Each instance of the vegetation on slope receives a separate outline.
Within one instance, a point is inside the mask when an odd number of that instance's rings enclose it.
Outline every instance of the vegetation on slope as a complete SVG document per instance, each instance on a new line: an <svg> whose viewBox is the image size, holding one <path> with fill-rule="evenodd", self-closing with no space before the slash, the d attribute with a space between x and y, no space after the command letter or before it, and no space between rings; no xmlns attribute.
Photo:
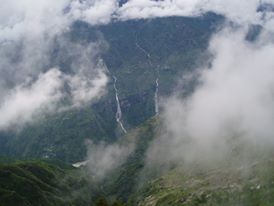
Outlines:
<svg viewBox="0 0 274 206"><path fill-rule="evenodd" d="M31 125L26 125L17 131L0 131L0 155L8 155L17 157L58 159L68 162L82 161L86 154L85 140L90 139L94 141L101 140L112 142L122 134L117 125L115 117L116 109L116 103L111 75L115 75L117 79L117 87L123 116L122 121L128 130L136 127L156 114L154 101L155 81L159 77L159 96L171 93L177 84L177 77L197 67L196 56L203 56L211 35L218 27L222 18L214 14L206 14L205 16L197 18L174 17L145 20L118 22L96 27L80 22L76 22L64 37L69 42L76 42L84 45L96 41L104 41L108 48L102 56L110 72L110 79L106 94L98 103L74 110L43 117ZM56 42L51 63L52 67L56 66L69 73L71 59L64 48Z"/></svg>
<svg viewBox="0 0 274 206"><path fill-rule="evenodd" d="M228 206L240 205L257 206L268 206L273 205L274 199L274 162L271 160L262 158L245 163L241 166L229 165L227 164L213 168L205 168L197 166L188 167L184 166L175 169L155 179L144 185L141 190L134 194L132 198L135 205L146 206L155 206L178 205L193 206L197 205L208 206L217 206L221 205Z"/></svg>
<svg viewBox="0 0 274 206"><path fill-rule="evenodd" d="M103 181L94 181L85 167L77 169L59 163L55 163L36 161L22 161L9 163L10 159L2 159L0 169L0 205L6 206L21 205L124 205L120 202L127 202L127 205L154 206L179 205L192 206L196 205L207 206L216 206L220 205L231 206L237 205L264 206L270 206L274 201L274 163L271 158L273 155L271 151L267 155L265 151L255 154L251 152L251 156L243 161L233 159L209 167L205 167L195 164L178 166L164 173L160 172L154 176L146 180L142 177L145 165L145 155L149 145L152 140L157 137L157 128L160 123L157 117L147 121L139 127L129 132L127 135L132 138L136 137L136 149L128 158L126 162L118 168L107 175Z"/></svg>
<svg viewBox="0 0 274 206"><path fill-rule="evenodd" d="M67 166L39 161L19 161L11 163L2 163L0 166L0 206L28 206L32 205L39 206L57 206L65 205L63 206L71 205L84 206L91 205L99 191L94 185L91 185L87 175L84 171L79 171Z"/></svg>

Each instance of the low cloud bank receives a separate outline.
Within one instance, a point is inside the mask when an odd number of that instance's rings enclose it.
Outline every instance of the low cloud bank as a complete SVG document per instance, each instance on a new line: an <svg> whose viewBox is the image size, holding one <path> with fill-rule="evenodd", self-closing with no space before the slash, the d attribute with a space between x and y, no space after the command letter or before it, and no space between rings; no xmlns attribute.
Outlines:
<svg viewBox="0 0 274 206"><path fill-rule="evenodd" d="M223 162L227 158L236 155L236 158L253 151L257 152L266 150L274 147L274 132L273 128L274 120L274 64L273 60L274 50L274 45L272 39L267 35L262 34L255 42L246 41L246 34L247 30L243 28L226 28L218 33L212 38L209 48L209 52L213 54L214 58L209 68L201 68L199 79L199 84L193 93L187 97L183 98L178 95L179 91L162 104L164 111L162 117L164 123L165 129L161 135L154 141L147 154L147 166L150 167L156 166L162 168L169 168L175 165L190 164L194 164L209 165L209 163Z"/></svg>
<svg viewBox="0 0 274 206"><path fill-rule="evenodd" d="M10 128L15 125L18 126L35 121L38 116L44 113L52 113L60 110L83 106L99 98L104 94L108 79L106 73L107 69L100 59L100 54L104 50L102 45L103 39L96 42L73 42L66 36L70 31L70 27L73 22L80 19L74 18L69 8L72 2L67 0L56 1L50 0L37 0L18 1L12 0L8 2L1 2L0 15L0 109L0 130Z"/></svg>
<svg viewBox="0 0 274 206"><path fill-rule="evenodd" d="M45 67L40 70L36 70L39 65L30 69L29 64L33 59L31 56L24 60L19 62L12 62L2 70L11 69L18 66L18 71L13 71L15 74L14 79L3 71L4 74L0 81L2 83L0 103L0 130L8 129L14 126L20 126L35 121L40 115L44 113L48 114L56 112L83 106L98 99L106 92L105 90L108 80L106 73L107 69L97 58L93 56L96 51L97 46L91 44L84 47L77 44L71 44L68 50L62 47L62 58L67 59L72 62L69 67L65 69L57 67ZM21 74L17 79L17 73Z"/></svg>
<svg viewBox="0 0 274 206"><path fill-rule="evenodd" d="M135 145L134 141L126 141L121 143L107 144L103 142L96 144L95 145L92 141L88 145L88 157L87 164L92 176L94 180L99 181L104 179L109 174L123 164L134 150L135 149Z"/></svg>
<svg viewBox="0 0 274 206"><path fill-rule="evenodd" d="M104 93L107 82L106 69L104 65L99 59L102 49L99 42L89 44L73 43L61 38L69 31L72 23L79 20L88 22L92 25L105 24L115 21L173 16L198 16L208 12L214 12L225 16L229 21L234 23L234 28L225 29L214 36L211 41L209 50L214 57L210 68L203 68L199 78L200 85L196 89L193 94L183 99L177 93L164 103L164 112L162 116L164 121L165 132L152 143L147 155L147 165L162 165L179 164L183 162L205 162L205 160L217 160L230 153L236 145L231 145L231 139L237 139L255 145L273 145L273 128L274 118L273 103L274 89L273 58L274 52L273 41L274 15L272 7L274 2L267 0L231 1L209 0L164 0L160 1L146 0L129 0L120 7L118 1L114 0L28 0L22 1L12 0L8 1L0 0L0 130L19 124L33 121L41 112L58 111L61 102L65 99L69 107L78 107L86 104L98 98ZM122 163L130 152L132 147L116 144L108 146L103 143L96 146L91 145L90 154L91 170L94 175L100 178ZM246 41L247 28L251 25L261 25L264 29L255 42ZM62 55L56 57L63 63L70 62L68 71L51 61L60 50ZM56 51L56 44L61 46Z"/></svg>
<svg viewBox="0 0 274 206"><path fill-rule="evenodd" d="M12 100L17 101L20 96L25 96L20 94L20 91L25 92L26 88L19 89L28 82L28 87L33 92L39 92L29 96L44 96L39 105L39 106L34 105L33 109L26 109L24 113L28 118L19 118L19 120L29 119L38 108L53 107L49 105L57 101L55 95L51 96L52 91L44 95L42 90L34 90L37 79L46 74L52 69L59 70L63 75L67 75L59 65L53 65L52 60L53 56L60 51L56 50L56 44L62 37L66 33L70 31L71 24L76 21L85 21L92 25L105 24L115 21L132 19L151 18L174 16L194 16L201 15L209 11L224 15L232 21L242 25L255 24L265 25L267 29L272 30L273 20L273 12L269 8L273 2L269 0L259 1L261 0L242 1L194 0L165 0L161 1L147 0L129 0L122 4L116 0L62 0L58 1L52 0L28 0L19 2L15 0L8 1L0 0L1 5L0 12L0 77L0 110L4 114L0 116L7 118L7 122L15 122L10 120L11 117L24 116L17 108L9 109L7 105L19 105L11 102ZM67 76L70 88L68 97L73 106L79 106L88 102L101 96L106 85L107 81L104 68L98 68L97 64L101 48L93 45L80 45L66 46L67 57L72 53L72 73L70 77ZM12 113L9 118L6 112L11 110L20 112L16 115ZM69 45L71 44L67 39L62 45ZM56 91L62 86L53 89L57 94L63 91ZM62 81L58 83L62 85ZM4 122L3 118L0 122ZM65 78L60 78L61 81Z"/></svg>

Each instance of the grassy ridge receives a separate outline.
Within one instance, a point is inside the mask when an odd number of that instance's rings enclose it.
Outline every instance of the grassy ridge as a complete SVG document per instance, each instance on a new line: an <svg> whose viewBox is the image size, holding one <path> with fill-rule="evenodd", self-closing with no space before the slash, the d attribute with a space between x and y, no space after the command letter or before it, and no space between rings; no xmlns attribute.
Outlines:
<svg viewBox="0 0 274 206"><path fill-rule="evenodd" d="M0 206L16 206L39 205L43 206L68 205L91 205L91 203L98 193L98 190L91 186L88 176L82 171L76 170L70 167L59 166L55 164L39 161L19 161L17 162L1 164L0 167Z"/></svg>
<svg viewBox="0 0 274 206"><path fill-rule="evenodd" d="M269 206L273 205L274 199L274 162L272 161L273 153L267 154L264 151L261 155L253 156L245 162L229 160L219 165L211 167L205 168L195 164L190 166L182 165L164 173L160 173L140 183L142 179L142 174L145 164L145 155L151 141L157 137L157 129L160 123L158 118L153 118L128 133L129 137L136 138L136 148L125 163L111 173L102 181L93 183L86 168L76 169L64 164L39 161L21 161L13 162L9 159L1 160L0 171L0 205L6 206L21 205L109 205L123 205L115 200L129 203L127 205L152 206L180 205L191 206L199 205L204 206L216 206L220 205L229 206L239 205L256 206ZM106 197L95 201L100 196Z"/></svg>
<svg viewBox="0 0 274 206"><path fill-rule="evenodd" d="M152 206L179 205L192 206L196 205L209 206L216 206L220 205L229 206L241 205L250 206L269 206L273 205L274 199L274 162L269 159L257 159L259 160L252 161L244 166L225 165L214 168L207 169L203 168L195 167L190 168L182 166L182 168L177 168L147 183L134 195L135 203L141 206Z"/></svg>

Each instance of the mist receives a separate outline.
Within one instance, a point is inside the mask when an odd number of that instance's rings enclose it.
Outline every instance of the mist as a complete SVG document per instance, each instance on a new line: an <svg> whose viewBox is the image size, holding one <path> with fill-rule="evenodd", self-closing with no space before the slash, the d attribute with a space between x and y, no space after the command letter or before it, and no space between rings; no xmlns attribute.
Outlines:
<svg viewBox="0 0 274 206"><path fill-rule="evenodd" d="M213 56L210 66L201 67L199 70L198 84L193 93L186 97L182 95L184 91L177 91L170 97L166 100L161 102L163 111L161 117L163 124L163 128L148 150L146 162L147 169L151 169L166 170L175 166L190 165L205 167L209 167L231 162L237 167L254 162L256 159L272 153L274 145L274 132L273 128L274 120L274 64L273 60L274 50L273 40L270 38L269 34L266 30L258 37L256 41L247 41L246 36L248 31L247 27L236 27L227 26L212 37L208 50Z"/></svg>
<svg viewBox="0 0 274 206"><path fill-rule="evenodd" d="M0 0L1 5L0 14L0 130L33 122L43 113L52 113L85 106L97 100L105 94L108 81L107 69L100 56L107 48L107 43L102 39L95 42L72 42L64 36L70 32L71 25L76 21L83 21L93 25L107 24L116 21L124 21L132 19L145 19L174 16L200 16L208 12L213 12L225 16L227 25L212 37L208 50L213 57L210 65L200 65L198 79L199 83L192 94L182 98L184 91L177 91L161 103L162 112L159 116L163 123L163 128L148 150L146 158L146 166L166 168L185 163L193 163L206 164L210 162L221 162L229 156L233 155L235 150L243 145L247 145L243 151L247 151L251 148L272 148L274 144L274 134L273 130L274 116L273 102L274 98L274 69L273 57L274 53L273 38L273 12L267 10L258 10L261 5L274 3L269 0L232 1L209 0L165 0L161 1L145 0L130 0L120 6L117 0L94 0L90 1L72 0L42 0L8 1ZM90 171L96 178L101 179L124 162L128 155L134 150L134 146L117 143L112 145L90 143L88 155L90 162ZM264 28L255 41L248 41L246 38L250 25L259 25ZM62 65L57 62L68 63L70 65ZM186 76L177 81L184 82Z"/></svg>
<svg viewBox="0 0 274 206"><path fill-rule="evenodd" d="M87 104L97 100L106 93L105 87L108 81L105 65L101 63L100 54L105 51L103 39L93 42L74 42L66 36L70 31L72 23L82 18L76 18L69 9L71 1L65 0L58 1L46 0L36 1L28 0L26 1L17 1L1 2L0 17L0 98L0 129L3 130L33 122L39 118L43 113L49 114L77 107L87 106ZM100 19L99 13L97 18Z"/></svg>
<svg viewBox="0 0 274 206"><path fill-rule="evenodd" d="M96 144L95 145L92 141L88 143L88 151L87 162L88 168L92 176L93 180L98 181L100 181L107 177L112 172L124 163L132 152L134 152L135 147L135 143L134 138L129 139L125 139L126 137L121 141L117 141L119 142L111 144L107 144L104 142L100 142Z"/></svg>
<svg viewBox="0 0 274 206"><path fill-rule="evenodd" d="M264 25L268 24L267 27L271 31L273 12L257 12L259 6L271 2L267 0L263 1L256 0L248 1L237 1L221 2L217 0L173 1L168 0L160 1L144 0L140 1L132 0L128 1L121 5L115 0L109 0L105 1L97 0L90 1L68 0L62 0L57 2L52 0L42 0L38 1L30 0L17 2L13 0L8 2L2 2L2 6L0 10L0 55L1 59L0 68L0 93L1 97L0 102L0 110L3 110L5 106L3 102L7 102L13 99L11 95L19 92L21 87L26 84L31 88L30 84L35 83L40 76L44 75L51 69L59 70L61 76L67 76L58 79L64 82L69 81L70 89L69 96L64 93L56 96L70 99L72 106L80 106L92 100L98 99L104 92L104 88L107 83L106 68L98 68L100 54L104 49L98 47L101 43L95 42L84 45L80 43L75 43L72 47L70 41L62 37L70 31L70 27L74 21L84 21L92 25L107 24L113 21L123 21L131 19L141 19L174 16L198 16L210 11L223 15L231 21L236 22L241 25L255 24ZM56 51L56 43L61 45L64 54L68 52L67 57L72 56L71 71L73 76L69 76L59 65L52 62L52 58ZM30 119L38 108L44 108L46 102L49 104L57 102L56 97L54 101L46 99L33 109L29 109L24 112L28 118L23 117L19 120ZM58 86L60 90L64 87ZM20 114L11 116L17 117Z"/></svg>

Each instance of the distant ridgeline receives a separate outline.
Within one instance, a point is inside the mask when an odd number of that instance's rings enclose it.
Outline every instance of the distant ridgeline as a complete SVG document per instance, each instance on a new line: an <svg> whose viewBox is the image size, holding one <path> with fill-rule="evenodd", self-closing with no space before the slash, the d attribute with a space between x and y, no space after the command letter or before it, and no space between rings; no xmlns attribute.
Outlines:
<svg viewBox="0 0 274 206"><path fill-rule="evenodd" d="M176 81L178 77L196 68L201 62L196 59L207 59L206 49L211 36L223 20L221 16L209 13L201 17L194 18L180 17L158 18L154 19L117 22L101 26L91 26L82 22L75 22L68 33L63 36L72 42L79 42L86 44L90 42L101 41L104 46L104 51L101 57L108 70L109 82L105 96L84 108L80 108L52 115L41 116L40 121L25 126L18 131L9 130L0 132L0 155L5 156L56 159L71 162L83 160L86 154L85 140L113 142L120 136L124 134L116 120L117 104L115 95L113 76L117 78L116 86L122 114L121 121L126 130L136 127L155 115L155 94L157 85L157 97L172 93L177 85ZM58 65L63 71L70 72L68 60L60 58L63 51L58 49L58 44L52 55L52 65ZM191 90L192 85L188 85L187 89Z"/></svg>

